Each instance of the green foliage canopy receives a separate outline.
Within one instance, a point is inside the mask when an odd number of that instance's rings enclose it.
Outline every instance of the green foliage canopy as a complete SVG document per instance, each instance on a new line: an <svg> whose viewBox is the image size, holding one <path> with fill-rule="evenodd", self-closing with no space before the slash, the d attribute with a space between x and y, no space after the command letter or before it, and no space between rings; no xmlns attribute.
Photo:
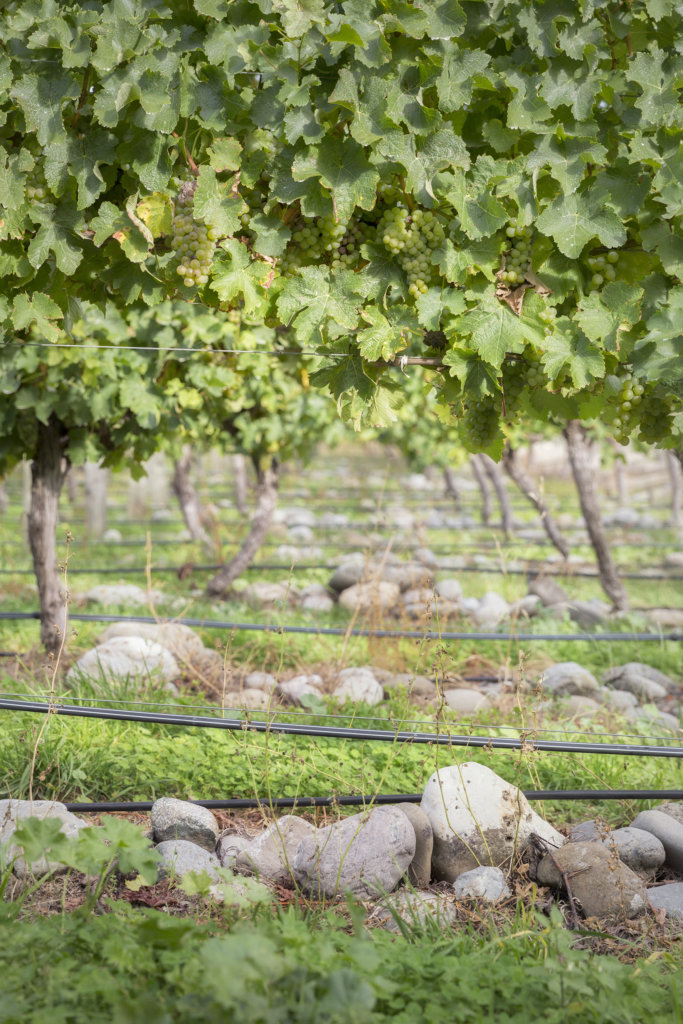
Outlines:
<svg viewBox="0 0 683 1024"><path fill-rule="evenodd" d="M672 0L598 4L590 0L342 0L117 0L69 4L48 0L9 0L0 13L0 306L2 393L11 396L42 374L31 400L38 418L61 412L66 393L50 384L49 368L81 378L72 395L76 405L88 375L102 374L97 397L107 415L138 426L129 412L154 403L140 373L123 389L109 380L106 358L48 348L29 351L26 341L61 342L77 331L84 299L124 316L140 304L154 310L169 299L289 329L290 341L318 355L312 383L330 389L344 417L355 424L391 422L403 398L401 378L386 365L405 354L439 355L433 386L450 418L486 416L465 431L468 445L499 453L510 414L505 394L505 370L531 367L516 416L604 418L629 373L646 386L652 439L674 445L683 426L680 408L683 349L681 105L683 10ZM179 266L173 216L189 177L193 216L217 241L206 280L188 286ZM23 432L5 419L0 428L5 449L14 452ZM528 240L528 255L514 257L518 236Z"/></svg>

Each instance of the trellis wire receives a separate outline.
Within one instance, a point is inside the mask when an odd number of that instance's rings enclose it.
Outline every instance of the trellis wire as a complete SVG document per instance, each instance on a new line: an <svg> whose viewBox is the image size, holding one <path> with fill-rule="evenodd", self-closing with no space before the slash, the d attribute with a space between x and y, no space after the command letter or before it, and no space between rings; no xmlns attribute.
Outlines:
<svg viewBox="0 0 683 1024"><path fill-rule="evenodd" d="M216 729L235 732L251 732L369 741L494 749L586 754L611 754L623 756L644 756L674 758L683 758L683 746L658 746L643 744L579 743L570 741L501 737L484 737L436 732L389 730L295 723L272 720L266 722L249 719L233 719L218 717L149 712L118 708L82 707L53 701L15 700L0 698L0 710L149 724Z"/></svg>
<svg viewBox="0 0 683 1024"><path fill-rule="evenodd" d="M210 809L221 810L344 806L365 806L407 803L421 803L423 793L412 794L383 794L315 797L307 796L271 798L267 797L206 800L192 800L187 802ZM530 800L555 800L582 801L644 799L676 800L683 799L683 790L635 790L522 790L523 795ZM93 813L110 811L117 812L150 811L155 801L106 801L102 802L69 802L64 805L70 812Z"/></svg>
<svg viewBox="0 0 683 1024"><path fill-rule="evenodd" d="M108 705L114 705L157 708L174 708L177 713L189 710L207 710L207 705L180 705L176 702L164 702L125 700L100 697L82 697L69 694L69 700L73 702L98 702ZM561 734L570 732L574 735L589 737L609 737L613 739L630 739L667 743L671 736L615 733L608 731L594 732L579 730L572 728L550 728L534 725L533 734ZM285 712L288 716L338 720L345 717L352 717L354 722L387 722L386 717L337 713L324 713L311 710L298 710L287 708ZM509 723L483 724L459 720L458 725L462 728L482 730L487 729L508 729L526 735L530 730L522 725ZM236 714L261 715L272 715L275 711L263 709L246 709L239 707L221 705L216 707L221 713L232 712ZM2 692L2 697L9 699L25 700L29 697L24 693ZM424 719L413 719L401 718L401 725L424 725ZM466 677L461 681L475 681Z"/></svg>
<svg viewBox="0 0 683 1024"><path fill-rule="evenodd" d="M69 575L106 575L145 574L149 571L153 574L177 573L186 570L189 574L193 573L216 572L223 568L223 563L211 565L150 566L134 566L89 568L79 568L69 564ZM527 569L516 568L510 569L498 566L486 567L477 566L455 567L451 570L445 565L441 571L452 571L459 573L490 574L512 576L527 576L536 573L550 577L600 579L599 573L568 569L563 572L547 571L533 566ZM278 563L255 563L245 568L244 572L263 571L286 571L323 570L334 572L340 565L325 563L307 563L282 561ZM641 573L619 573L621 579L683 581L683 575L652 572ZM23 575L34 575L34 569L26 567L16 569L0 569L0 576ZM440 568L425 564L425 571L434 571Z"/></svg>
<svg viewBox="0 0 683 1024"><path fill-rule="evenodd" d="M157 625L164 621L197 627L236 631L253 631L280 634L326 635L333 636L357 636L377 638L401 638L444 641L448 640L509 641L563 641L658 642L683 640L683 632L659 633L567 633L563 634L533 633L511 633L402 630L329 627L315 627L275 624L244 623L188 617L180 617L169 620L139 615L117 615L101 613L69 613L69 621L100 622L133 622ZM38 612L1 611L0 620L39 620L42 614Z"/></svg>

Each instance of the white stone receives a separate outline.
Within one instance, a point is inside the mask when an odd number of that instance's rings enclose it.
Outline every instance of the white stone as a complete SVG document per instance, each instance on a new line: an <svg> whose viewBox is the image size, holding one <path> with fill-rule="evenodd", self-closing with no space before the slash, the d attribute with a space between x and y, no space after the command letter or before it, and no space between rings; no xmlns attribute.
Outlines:
<svg viewBox="0 0 683 1024"><path fill-rule="evenodd" d="M437 595L447 601L458 602L462 599L463 595L461 584L456 578L448 578L439 581L435 587Z"/></svg>
<svg viewBox="0 0 683 1024"><path fill-rule="evenodd" d="M17 826L26 819L33 818L41 819L54 818L62 822L60 831L69 838L75 838L81 829L89 827L89 823L69 812L64 804L56 801L2 799L0 803L0 846L3 856L0 860L13 861L13 870L16 875L22 878L32 874L37 877L50 873L63 873L68 870L67 866L41 858L29 864L21 855L21 846L12 842Z"/></svg>
<svg viewBox="0 0 683 1024"><path fill-rule="evenodd" d="M486 710L493 706L487 695L478 690L466 688L453 688L443 691L443 696L446 703L451 710L465 714Z"/></svg>
<svg viewBox="0 0 683 1024"><path fill-rule="evenodd" d="M158 869L160 879L171 874L175 879L180 880L187 874L191 872L207 872L213 881L220 881L219 873L220 863L217 857L212 853L190 841L180 839L161 842L156 847L157 852L162 856Z"/></svg>
<svg viewBox="0 0 683 1024"><path fill-rule="evenodd" d="M292 864L298 848L303 839L315 835L315 826L304 819L293 815L285 815L276 821L264 832L249 843L235 858L234 867L236 871L247 874L252 874L284 886L293 884Z"/></svg>
<svg viewBox="0 0 683 1024"><path fill-rule="evenodd" d="M475 623L485 630L491 629L498 625L508 614L509 608L508 602L500 595L495 592L487 592L480 600L477 607L471 612L471 617Z"/></svg>
<svg viewBox="0 0 683 1024"><path fill-rule="evenodd" d="M462 873L453 884L454 891L456 898L463 901L468 900L484 900L490 902L494 902L511 895L510 891L506 883L505 875L498 867L481 866Z"/></svg>
<svg viewBox="0 0 683 1024"><path fill-rule="evenodd" d="M123 536L119 530L115 528L108 528L104 533L102 538L104 542L109 543L119 543L123 540Z"/></svg>
<svg viewBox="0 0 683 1024"><path fill-rule="evenodd" d="M68 681L84 676L93 679L116 677L120 679L131 678L138 679L159 677L168 683L180 675L180 668L174 656L164 647L157 643L138 636L125 636L113 638L86 652L67 673Z"/></svg>
<svg viewBox="0 0 683 1024"><path fill-rule="evenodd" d="M312 675L303 675L295 677L288 681L281 682L276 686L276 691L279 696L295 704L299 704L302 697L309 695L322 698L322 678L318 675L314 674Z"/></svg>
<svg viewBox="0 0 683 1024"><path fill-rule="evenodd" d="M288 583L264 582L256 582L247 585L240 593L240 597L246 602L264 606L270 606L292 601L295 594L294 589Z"/></svg>
<svg viewBox="0 0 683 1024"><path fill-rule="evenodd" d="M258 689L270 692L276 687L277 683L276 677L269 673L260 671L255 671L250 673L245 677L244 682L245 687L251 689Z"/></svg>
<svg viewBox="0 0 683 1024"><path fill-rule="evenodd" d="M397 583L382 580L376 582L358 583L349 587L342 592L339 599L339 604L348 610L365 612L375 610L387 610L393 607L399 599L400 589Z"/></svg>
<svg viewBox="0 0 683 1024"><path fill-rule="evenodd" d="M194 803L174 798L165 797L155 800L151 810L151 824L154 841L158 843L173 840L182 839L196 844L213 853L215 849L219 831L218 825L215 817L209 809Z"/></svg>
<svg viewBox="0 0 683 1024"><path fill-rule="evenodd" d="M354 702L363 702L370 705L378 705L384 698L384 692L383 688L370 671L363 669L348 669L341 672L332 695L339 700L350 700Z"/></svg>
<svg viewBox="0 0 683 1024"><path fill-rule="evenodd" d="M522 792L486 767L473 761L440 769L431 776L424 790L421 806L430 820L434 833L433 873L437 879L452 881L464 872L480 865L507 866L517 852L528 845L530 835L534 833L556 846L564 844L564 837L532 810Z"/></svg>
<svg viewBox="0 0 683 1024"><path fill-rule="evenodd" d="M101 644L115 638L132 636L141 637L156 643L169 650L180 661L191 662L195 658L200 658L204 655L205 649L201 638L189 627L181 623L172 622L162 623L148 623L118 622L108 626L101 635L98 642Z"/></svg>
<svg viewBox="0 0 683 1024"><path fill-rule="evenodd" d="M300 602L300 607L305 610L320 613L326 613L332 610L335 606L335 602L329 594L311 594L302 598Z"/></svg>
<svg viewBox="0 0 683 1024"><path fill-rule="evenodd" d="M123 605L148 606L151 602L158 603L163 600L163 594L157 590L147 592L135 584L104 584L93 587L84 595L84 601L96 603L106 606Z"/></svg>

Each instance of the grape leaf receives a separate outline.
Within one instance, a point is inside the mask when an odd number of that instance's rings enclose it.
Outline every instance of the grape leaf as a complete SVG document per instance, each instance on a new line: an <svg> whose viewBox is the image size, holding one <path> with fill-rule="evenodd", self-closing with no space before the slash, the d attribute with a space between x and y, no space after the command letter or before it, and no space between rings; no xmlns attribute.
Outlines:
<svg viewBox="0 0 683 1024"><path fill-rule="evenodd" d="M233 302L242 298L246 315L252 315L263 311L265 300L265 290L269 280L273 275L272 268L260 261L252 259L246 246L236 239L229 239L222 242L214 258L211 274L210 287L218 296L221 301ZM225 260L222 255L226 251L231 259Z"/></svg>
<svg viewBox="0 0 683 1024"><path fill-rule="evenodd" d="M222 183L217 180L216 173L212 167L204 165L199 170L197 187L194 196L194 203L193 207L196 218L213 228L221 235L230 236L240 229L240 215L244 207L244 202L233 190L233 182Z"/></svg>
<svg viewBox="0 0 683 1024"><path fill-rule="evenodd" d="M587 242L596 237L607 247L618 247L624 243L626 235L622 222L612 209L599 206L595 198L581 193L575 193L568 196L559 196L538 217L537 224L538 230L553 238L561 252L567 257L574 258L580 255Z"/></svg>
<svg viewBox="0 0 683 1024"><path fill-rule="evenodd" d="M59 327L53 322L62 318L62 312L59 306L48 296L40 292L35 292L30 295L26 293L20 293L15 296L13 304L12 322L14 327L17 331L25 330L34 324L39 335L49 341L57 341L60 335Z"/></svg>
<svg viewBox="0 0 683 1024"><path fill-rule="evenodd" d="M371 166L360 145L353 140L327 137L317 146L311 147L305 160L298 156L294 161L292 172L295 179L301 181L314 175L319 177L322 185L330 191L337 219L341 222L346 222L357 205L366 210L371 210L375 202L376 188L379 178L377 171Z"/></svg>
<svg viewBox="0 0 683 1024"><path fill-rule="evenodd" d="M643 289L629 284L623 281L615 281L607 284L602 292L594 291L582 299L575 318L585 334L591 341L602 342L607 351L619 351L619 332L626 330L640 319L640 301L643 295Z"/></svg>
<svg viewBox="0 0 683 1024"><path fill-rule="evenodd" d="M322 342L322 329L329 319L338 326L351 330L357 326L359 317L360 295L359 286L355 275L348 271L331 275L327 267L306 267L287 280L277 300L277 310L284 324L292 324L297 338L302 341L318 344Z"/></svg>
<svg viewBox="0 0 683 1024"><path fill-rule="evenodd" d="M565 316L555 321L553 333L545 338L541 346L541 362L550 378L555 379L565 370L569 373L574 384L579 388L583 388L604 375L605 368L604 357L594 347L583 333Z"/></svg>

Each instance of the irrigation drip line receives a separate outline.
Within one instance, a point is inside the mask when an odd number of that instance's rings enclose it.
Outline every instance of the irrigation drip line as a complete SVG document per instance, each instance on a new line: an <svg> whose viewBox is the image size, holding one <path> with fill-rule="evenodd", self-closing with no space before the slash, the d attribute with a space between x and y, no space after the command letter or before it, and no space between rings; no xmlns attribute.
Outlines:
<svg viewBox="0 0 683 1024"><path fill-rule="evenodd" d="M232 622L200 618L182 617L166 620L149 616L82 613L69 613L69 621L102 622L133 622L157 625L164 621L196 627L240 631L260 631L278 634L290 634L342 636L357 636L377 638L403 638L423 640L534 641L605 641L616 642L683 641L683 632L657 633L574 633L559 634L515 633L429 631L327 627L315 627ZM42 617L39 611L30 612L4 611L0 613L0 620L38 620Z"/></svg>
<svg viewBox="0 0 683 1024"><path fill-rule="evenodd" d="M545 735L571 733L576 736L609 738L614 739L633 739L667 743L671 736L635 734L624 734L605 731L597 732L583 731L568 727L555 729L535 726L532 732ZM178 703L128 700L121 700L99 697L80 697L69 694L69 701L89 702L98 701L107 705L120 705L159 708L173 708L185 711L193 709L206 710L206 705L179 705ZM347 715L306 710L299 711L288 708L285 712L288 716L338 720L347 717L352 717L354 722L387 722L387 719L379 716ZM508 729L525 734L530 730L518 724L500 723L493 725L459 721L459 726L471 729ZM27 700L26 692L15 693L4 691L2 696L9 699ZM244 708L220 706L220 712L246 713ZM401 725L424 725L424 719L406 719L401 720ZM248 715L273 715L273 710L249 709Z"/></svg>
<svg viewBox="0 0 683 1024"><path fill-rule="evenodd" d="M515 568L509 569L500 566L484 567L478 566L454 567L451 571L445 565L440 571L446 570L460 573L489 574L512 576L526 576L540 571L543 575L548 577L600 579L598 572L576 571L569 569L563 571L546 571L544 567ZM340 565L324 563L307 563L297 562L291 563L283 561L278 563L255 563L245 568L244 572L261 571L280 571L293 572L315 570L335 571ZM80 575L118 575L135 574L142 575L148 572L148 566L127 566L112 568L79 568L69 565L69 576ZM218 572L224 564L215 565L151 566L151 574L176 574L182 570L190 573ZM619 572L621 579L683 581L683 575L650 572L640 573ZM0 569L0 576L25 575L34 576L33 568L24 567L17 569ZM424 566L427 571L438 567Z"/></svg>
<svg viewBox="0 0 683 1024"><path fill-rule="evenodd" d="M380 794L349 796L332 796L316 797L306 796L273 798L269 797L202 800L192 800L187 802L213 810L345 806L364 806L406 803L421 803L423 793L407 794ZM683 790L523 790L523 795L530 800L551 800L583 801L640 799L674 800L683 799ZM102 802L69 802L65 804L68 811L79 813L150 811L155 801L106 801Z"/></svg>
<svg viewBox="0 0 683 1024"><path fill-rule="evenodd" d="M325 739L346 739L356 741L375 741L495 749L573 753L676 758L683 758L683 746L658 746L642 744L577 743L572 741L519 739L507 737L484 737L437 732L397 731L299 723L290 723L273 720L265 722L248 719L233 719L194 715L189 716L100 707L85 707L46 701L19 701L0 698L0 710L65 716L186 727L211 728L235 732L254 732L317 737Z"/></svg>

